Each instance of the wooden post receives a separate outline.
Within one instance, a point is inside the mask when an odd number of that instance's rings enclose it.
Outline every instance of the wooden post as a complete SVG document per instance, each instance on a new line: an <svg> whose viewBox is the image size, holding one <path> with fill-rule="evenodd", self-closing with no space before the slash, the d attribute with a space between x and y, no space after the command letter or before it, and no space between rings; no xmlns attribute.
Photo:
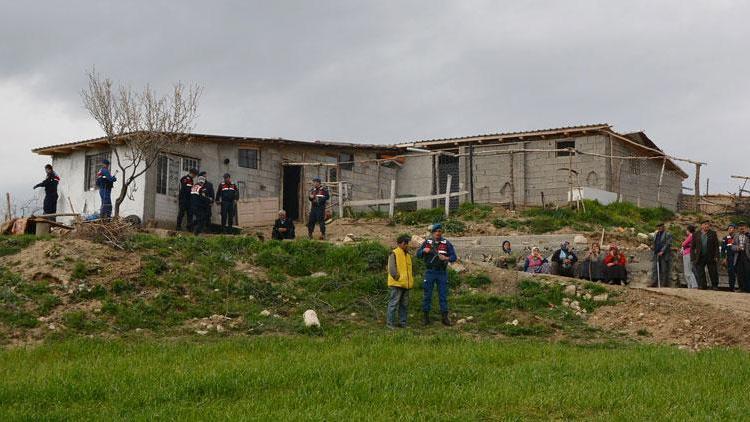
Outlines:
<svg viewBox="0 0 750 422"><path fill-rule="evenodd" d="M573 178L572 174L573 160L573 150L574 149L570 148L568 149L569 155L569 173L568 177L569 181L569 198L568 205L570 206L572 205L573 197Z"/></svg>
<svg viewBox="0 0 750 422"><path fill-rule="evenodd" d="M706 189L704 193L704 196L708 196L709 194L710 178L707 178L706 183Z"/></svg>
<svg viewBox="0 0 750 422"><path fill-rule="evenodd" d="M7 207L6 216L6 220L10 220L13 218L12 215L12 210L10 193L8 191L6 194Z"/></svg>
<svg viewBox="0 0 750 422"><path fill-rule="evenodd" d="M696 162L695 167L695 176L694 199L694 207L695 211L700 211L700 180L701 164Z"/></svg>
<svg viewBox="0 0 750 422"><path fill-rule="evenodd" d="M661 206L662 206L661 199L661 194L663 177L664 173L667 159L665 155L662 165L658 182L657 195L657 203Z"/></svg>
<svg viewBox="0 0 750 422"><path fill-rule="evenodd" d="M474 195L474 146L470 144L469 149L469 183L470 201L472 204L475 202Z"/></svg>
<svg viewBox="0 0 750 422"><path fill-rule="evenodd" d="M450 209L450 197L451 189L452 175L448 173L447 178L446 188L445 195L444 203L445 209L445 217L447 218L449 217Z"/></svg>
<svg viewBox="0 0 750 422"><path fill-rule="evenodd" d="M514 163L514 154L512 151L510 154L510 184L511 190L510 188L511 194L511 210L515 210L515 192Z"/></svg>
<svg viewBox="0 0 750 422"><path fill-rule="evenodd" d="M338 191L339 199L338 206L339 218L343 218L344 216L344 206L343 204L345 196L344 193L343 182L339 181L338 182Z"/></svg>
<svg viewBox="0 0 750 422"><path fill-rule="evenodd" d="M396 180L394 179L392 180L391 181L390 193L389 212L389 218L393 218L395 214L395 210L396 188Z"/></svg>

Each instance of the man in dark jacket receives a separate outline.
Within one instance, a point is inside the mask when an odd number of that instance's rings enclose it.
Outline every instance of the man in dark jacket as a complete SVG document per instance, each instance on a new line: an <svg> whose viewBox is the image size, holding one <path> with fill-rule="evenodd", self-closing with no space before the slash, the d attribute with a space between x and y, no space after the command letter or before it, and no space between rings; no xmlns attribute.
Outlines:
<svg viewBox="0 0 750 422"><path fill-rule="evenodd" d="M110 173L110 162L108 159L104 159L102 168L98 172L96 176L96 184L99 190L101 202L100 217L102 219L110 219L112 212L112 207L111 192L113 188L113 185L118 179Z"/></svg>
<svg viewBox="0 0 750 422"><path fill-rule="evenodd" d="M673 240L673 236L666 229L664 223L660 223L657 227L657 231L654 237L653 250L652 283L649 287L668 286L670 282L671 270L671 262L672 252L671 248Z"/></svg>
<svg viewBox="0 0 750 422"><path fill-rule="evenodd" d="M735 224L730 224L727 229L728 231L726 236L722 238L721 247L721 258L726 266L727 270L729 286L731 291L735 291L736 280L735 253L732 249L736 228Z"/></svg>
<svg viewBox="0 0 750 422"><path fill-rule="evenodd" d="M707 269L711 282L711 289L718 290L718 274L717 261L720 247L717 233L711 229L711 225L709 221L703 221L701 224L701 231L694 234L691 249L691 259L695 266L695 271L698 278L699 288L704 289L708 288L705 269Z"/></svg>
<svg viewBox="0 0 750 422"><path fill-rule="evenodd" d="M223 233L229 233L234 224L234 218L236 210L236 203L239 198L239 192L237 184L232 183L230 174L226 173L223 177L224 181L220 184L216 193L216 202L220 204L221 214L221 225Z"/></svg>
<svg viewBox="0 0 750 422"><path fill-rule="evenodd" d="M552 258L552 262L555 264L557 275L568 277L575 277L574 271L574 267L578 260L576 254L570 250L570 241L565 241L561 243L561 248L554 252Z"/></svg>
<svg viewBox="0 0 750 422"><path fill-rule="evenodd" d="M447 326L452 325L449 316L447 297L448 295L448 263L457 261L457 256L454 247L447 239L443 238L443 234L442 225L436 223L432 228L432 238L426 240L417 251L416 256L424 260L427 269L425 273L423 282L424 294L422 308L424 316L423 319L425 325L430 324L430 313L432 305L432 293L436 283L438 287L438 292L440 309L442 317L442 323Z"/></svg>
<svg viewBox="0 0 750 422"><path fill-rule="evenodd" d="M52 165L48 164L45 166L46 178L41 182L33 187L36 189L42 187L45 189L45 198L43 204L43 210L44 214L55 214L57 209L58 193L58 186L61 178L54 172Z"/></svg>
<svg viewBox="0 0 750 422"><path fill-rule="evenodd" d="M275 220L274 226L272 232L272 239L276 240L291 239L295 239L295 229L294 222L288 218L285 210L280 210L278 214L279 218Z"/></svg>
<svg viewBox="0 0 750 422"><path fill-rule="evenodd" d="M193 225L193 217L191 205L191 191L198 173L196 169L190 169L188 173L180 179L180 188L178 202L179 208L176 229L179 231L182 227L182 222L185 217L187 220L186 226L188 231L192 231Z"/></svg>
<svg viewBox="0 0 750 422"><path fill-rule="evenodd" d="M739 224L739 233L735 234L734 237L732 247L734 254L735 262L735 266L737 274L737 281L740 289L744 292L750 292L750 234L748 231L748 225L745 221Z"/></svg>
<svg viewBox="0 0 750 422"><path fill-rule="evenodd" d="M325 222L326 204L330 197L327 187L323 186L319 177L315 177L313 180L313 187L310 191L308 198L311 204L311 208L308 220L308 235L310 239L312 239L315 226L317 223L320 227L322 239L325 239L326 227Z"/></svg>
<svg viewBox="0 0 750 422"><path fill-rule="evenodd" d="M209 191L205 177L199 175L191 191L191 202L192 212L195 219L193 229L193 233L197 235L203 232L210 223L210 210L213 199L213 195Z"/></svg>

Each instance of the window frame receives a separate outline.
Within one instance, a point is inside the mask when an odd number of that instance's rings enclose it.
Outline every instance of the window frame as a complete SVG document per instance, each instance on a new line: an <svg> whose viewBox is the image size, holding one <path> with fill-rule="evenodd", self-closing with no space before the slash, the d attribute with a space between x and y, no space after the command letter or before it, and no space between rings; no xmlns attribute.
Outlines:
<svg viewBox="0 0 750 422"><path fill-rule="evenodd" d="M260 165L261 156L261 152L259 148L249 147L238 147L237 163L238 167L253 170L259 169ZM244 161L242 155L244 151L255 151L255 159L252 163L247 156Z"/></svg>
<svg viewBox="0 0 750 422"><path fill-rule="evenodd" d="M157 159L156 178L156 194L175 198L179 197L179 192L180 174L189 171L190 167L200 171L200 166L201 160L196 158L165 153L161 153ZM176 166L178 167L177 178L169 177L172 170L170 163L177 162ZM166 162L166 166L163 166L162 162Z"/></svg>
<svg viewBox="0 0 750 422"><path fill-rule="evenodd" d="M103 160L107 160L111 161L111 151L102 151L95 153L85 155L84 166L84 191L93 191L97 189L96 182L97 177L96 176L100 168L103 167Z"/></svg>
<svg viewBox="0 0 750 422"><path fill-rule="evenodd" d="M354 153L344 152L340 152L337 156L337 161L338 167L342 170L353 171L355 163L355 157ZM346 156L343 160L342 156Z"/></svg>
<svg viewBox="0 0 750 422"><path fill-rule="evenodd" d="M557 140L555 146L556 150L571 148L576 149L576 140ZM573 154L569 151L557 151L556 154L557 157L568 157Z"/></svg>

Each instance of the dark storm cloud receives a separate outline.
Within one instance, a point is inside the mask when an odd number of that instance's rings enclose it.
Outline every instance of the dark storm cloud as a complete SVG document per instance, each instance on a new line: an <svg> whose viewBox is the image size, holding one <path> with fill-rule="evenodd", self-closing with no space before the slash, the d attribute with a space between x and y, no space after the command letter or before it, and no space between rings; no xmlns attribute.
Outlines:
<svg viewBox="0 0 750 422"><path fill-rule="evenodd" d="M78 93L85 83L84 72L94 64L100 72L137 87L149 82L162 90L176 80L195 82L205 86L198 131L215 133L368 142L382 142L605 122L622 131L643 129L669 153L710 161L706 172L715 187L735 188L727 173L750 173L745 164L750 145L743 138L750 128L750 60L747 56L750 33L745 21L750 12L748 3L727 1L683 2L484 1L196 2L141 2L76 1L70 2L4 2L0 19L0 95L13 97L5 111L0 132L4 143L12 136L15 144L4 146L0 165L10 172L0 188L28 190L29 179L36 179L41 159L31 156L29 148L98 134L82 110Z"/></svg>

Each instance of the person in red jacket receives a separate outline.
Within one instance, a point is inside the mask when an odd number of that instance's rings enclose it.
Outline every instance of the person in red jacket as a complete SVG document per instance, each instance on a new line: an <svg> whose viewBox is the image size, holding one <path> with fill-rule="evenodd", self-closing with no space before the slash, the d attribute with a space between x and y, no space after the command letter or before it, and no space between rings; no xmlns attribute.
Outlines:
<svg viewBox="0 0 750 422"><path fill-rule="evenodd" d="M607 255L604 259L605 273L605 280L611 284L627 284L626 258L625 255L620 252L617 246L613 244L614 245L610 245L609 251Z"/></svg>

